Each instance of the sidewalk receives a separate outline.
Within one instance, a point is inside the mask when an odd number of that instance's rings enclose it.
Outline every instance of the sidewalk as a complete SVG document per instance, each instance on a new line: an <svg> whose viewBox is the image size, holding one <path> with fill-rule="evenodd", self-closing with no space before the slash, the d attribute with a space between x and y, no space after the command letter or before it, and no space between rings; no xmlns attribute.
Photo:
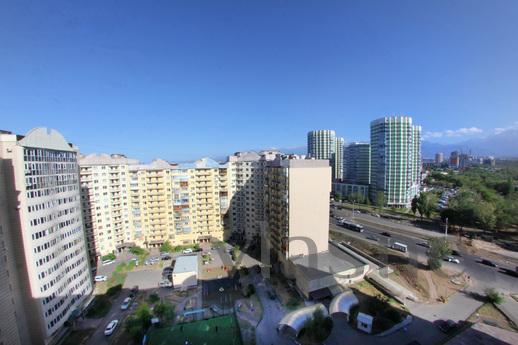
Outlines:
<svg viewBox="0 0 518 345"><path fill-rule="evenodd" d="M508 295L506 294L503 295L504 299L503 303L499 305L495 305L497 309L498 309L508 318L516 325L518 325L518 302Z"/></svg>

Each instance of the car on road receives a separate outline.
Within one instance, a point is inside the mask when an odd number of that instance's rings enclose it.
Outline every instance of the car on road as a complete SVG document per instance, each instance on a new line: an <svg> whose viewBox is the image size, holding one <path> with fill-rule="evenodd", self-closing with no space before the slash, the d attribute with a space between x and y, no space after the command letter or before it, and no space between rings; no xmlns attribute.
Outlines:
<svg viewBox="0 0 518 345"><path fill-rule="evenodd" d="M483 259L479 262L482 264L492 267L498 267L498 265L491 261L486 259Z"/></svg>
<svg viewBox="0 0 518 345"><path fill-rule="evenodd" d="M456 258L455 258L452 256L446 256L444 259L445 261L450 262L457 264L460 264L460 261Z"/></svg>
<svg viewBox="0 0 518 345"><path fill-rule="evenodd" d="M121 305L120 309L123 310L127 310L129 307L132 301L131 297L127 297L127 299L126 297Z"/></svg>
<svg viewBox="0 0 518 345"><path fill-rule="evenodd" d="M159 282L159 287L171 287L173 286L172 282L166 279L163 279L163 280Z"/></svg>
<svg viewBox="0 0 518 345"><path fill-rule="evenodd" d="M97 282L102 282L107 281L107 276L105 275L97 275L96 277L95 275L94 281Z"/></svg>
<svg viewBox="0 0 518 345"><path fill-rule="evenodd" d="M184 254L189 254L193 253L193 249L189 248L185 249L181 252Z"/></svg>
<svg viewBox="0 0 518 345"><path fill-rule="evenodd" d="M392 235L390 233L386 232L382 232L381 235L388 237L391 237Z"/></svg>
<svg viewBox="0 0 518 345"><path fill-rule="evenodd" d="M119 322L118 320L113 320L109 322L104 331L105 336L109 336L109 335L113 334L113 333L117 326Z"/></svg>
<svg viewBox="0 0 518 345"><path fill-rule="evenodd" d="M416 244L425 248L429 248L431 247L429 243L427 242L420 242L416 243Z"/></svg>
<svg viewBox="0 0 518 345"><path fill-rule="evenodd" d="M103 266L111 264L115 262L114 260L103 260L102 263Z"/></svg>
<svg viewBox="0 0 518 345"><path fill-rule="evenodd" d="M373 235L367 235L366 238L367 239L378 242L379 240L379 238Z"/></svg>

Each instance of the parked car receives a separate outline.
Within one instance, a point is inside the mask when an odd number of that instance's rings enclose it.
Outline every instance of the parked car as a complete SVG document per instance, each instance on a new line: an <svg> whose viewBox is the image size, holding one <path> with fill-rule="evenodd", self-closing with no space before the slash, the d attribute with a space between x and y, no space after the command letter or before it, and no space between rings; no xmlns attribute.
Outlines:
<svg viewBox="0 0 518 345"><path fill-rule="evenodd" d="M163 280L159 282L159 287L172 287L173 285L171 281L167 280Z"/></svg>
<svg viewBox="0 0 518 345"><path fill-rule="evenodd" d="M128 298L125 298L120 308L122 310L127 310L129 307L132 301L131 297L126 297Z"/></svg>
<svg viewBox="0 0 518 345"><path fill-rule="evenodd" d="M456 264L460 264L460 261L452 256L447 256L443 259L446 261L451 262Z"/></svg>
<svg viewBox="0 0 518 345"><path fill-rule="evenodd" d="M162 257L161 255L161 260L168 260L172 259L172 257L168 255L163 255Z"/></svg>
<svg viewBox="0 0 518 345"><path fill-rule="evenodd" d="M390 233L386 232L382 232L381 235L388 237L391 237L392 235Z"/></svg>
<svg viewBox="0 0 518 345"><path fill-rule="evenodd" d="M418 242L417 245L427 248L430 248L431 247L429 243L427 242Z"/></svg>
<svg viewBox="0 0 518 345"><path fill-rule="evenodd" d="M181 252L184 254L189 254L193 253L193 249L189 248L185 249Z"/></svg>
<svg viewBox="0 0 518 345"><path fill-rule="evenodd" d="M104 334L107 336L112 335L114 331L116 328L119 322L118 320L113 320L109 322L105 329Z"/></svg>
<svg viewBox="0 0 518 345"><path fill-rule="evenodd" d="M492 267L498 267L498 265L491 261L486 259L483 259L479 262L482 264Z"/></svg>
<svg viewBox="0 0 518 345"><path fill-rule="evenodd" d="M108 265L114 263L114 260L103 260L102 263L103 267L105 265Z"/></svg>
<svg viewBox="0 0 518 345"><path fill-rule="evenodd" d="M96 277L95 275L94 281L97 282L102 282L107 281L107 276L105 275L97 275Z"/></svg>

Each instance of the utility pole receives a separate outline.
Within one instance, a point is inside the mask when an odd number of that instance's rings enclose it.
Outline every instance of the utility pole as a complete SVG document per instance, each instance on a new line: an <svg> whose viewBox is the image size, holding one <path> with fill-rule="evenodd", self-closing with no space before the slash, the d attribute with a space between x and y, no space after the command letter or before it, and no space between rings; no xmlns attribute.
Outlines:
<svg viewBox="0 0 518 345"><path fill-rule="evenodd" d="M446 218L445 221L445 236L449 235L448 234L448 218Z"/></svg>

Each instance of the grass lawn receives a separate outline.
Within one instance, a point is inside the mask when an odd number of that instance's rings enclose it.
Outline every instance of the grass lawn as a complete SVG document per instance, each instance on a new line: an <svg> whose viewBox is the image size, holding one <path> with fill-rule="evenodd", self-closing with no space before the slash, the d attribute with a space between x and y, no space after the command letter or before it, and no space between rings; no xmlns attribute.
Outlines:
<svg viewBox="0 0 518 345"><path fill-rule="evenodd" d="M517 331L518 329L511 321L494 306L490 303L485 303L473 314L469 317L468 321L475 323L478 322L482 322L502 328L511 331Z"/></svg>
<svg viewBox="0 0 518 345"><path fill-rule="evenodd" d="M187 339L190 345L208 345L212 344L223 345L242 345L239 331L239 327L233 315L231 315L200 321L175 325L171 327L160 328L150 331L148 345L184 345Z"/></svg>

